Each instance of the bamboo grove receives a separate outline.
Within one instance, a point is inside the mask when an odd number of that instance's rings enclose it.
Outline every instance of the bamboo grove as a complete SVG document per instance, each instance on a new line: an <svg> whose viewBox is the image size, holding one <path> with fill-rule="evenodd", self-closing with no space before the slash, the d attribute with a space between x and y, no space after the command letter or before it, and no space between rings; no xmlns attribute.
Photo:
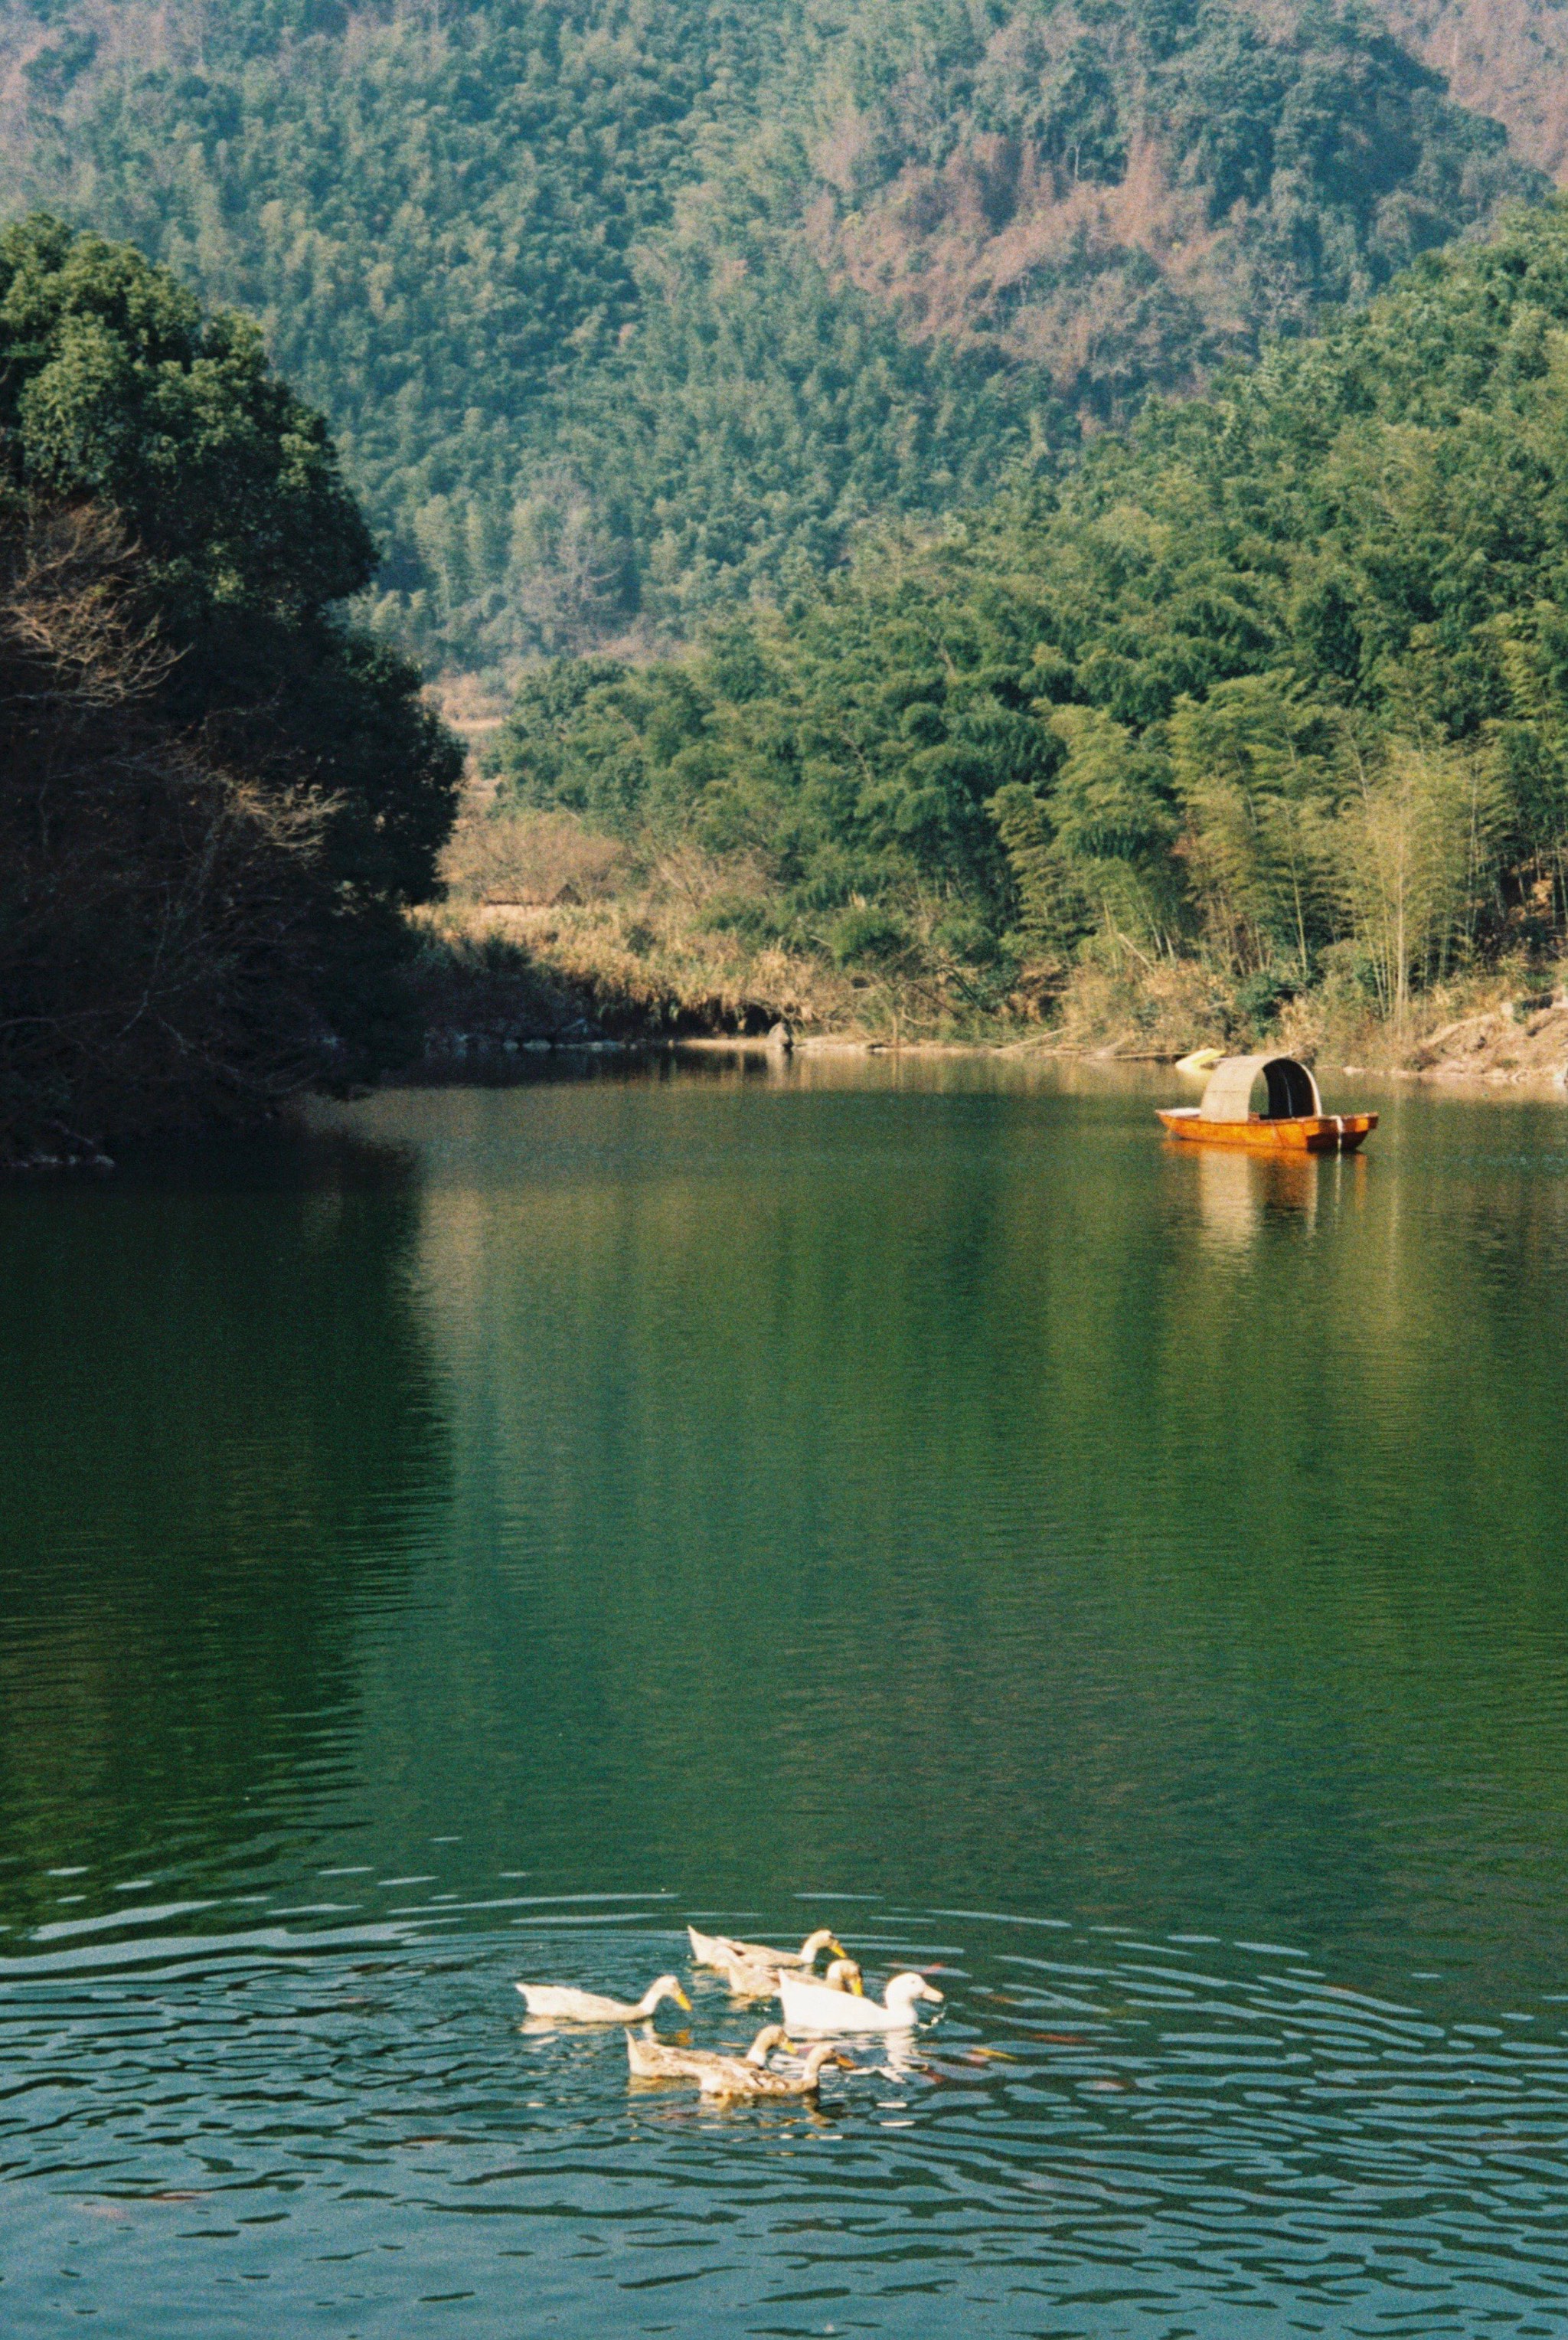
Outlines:
<svg viewBox="0 0 1568 2340"><path fill-rule="evenodd" d="M846 577L786 610L725 623L697 656L637 670L600 659L556 662L524 685L493 758L503 805L561 808L626 838L693 824L713 854L749 857L749 891L709 913L850 964L912 968L949 995L997 1005L1059 991L1083 965L1208 967L1255 1024L1315 986L1399 1019L1419 990L1499 955L1543 964L1563 949L1568 920L1568 211L1560 203L1517 218L1494 243L1424 261L1393 292L1324 336L1280 343L1196 402L1152 407L1128 433L1106 435L1062 483L1023 488L977 519L932 532L888 531Z"/></svg>

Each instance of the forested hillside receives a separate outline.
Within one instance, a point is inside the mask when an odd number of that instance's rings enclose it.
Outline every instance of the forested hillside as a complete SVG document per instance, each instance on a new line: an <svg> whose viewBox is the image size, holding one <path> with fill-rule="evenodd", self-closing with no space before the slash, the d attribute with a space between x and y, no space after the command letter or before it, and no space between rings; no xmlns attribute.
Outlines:
<svg viewBox="0 0 1568 2340"><path fill-rule="evenodd" d="M502 828L509 810L573 814L656 877L674 838L700 839L712 875L674 871L696 920L736 955L731 989L801 996L813 964L849 975L882 1016L940 1024L983 1010L1079 1018L1105 1008L1165 1034L1248 1037L1285 1019L1305 1046L1336 1018L1406 1017L1415 995L1492 963L1526 990L1568 939L1568 203L1559 198L1488 246L1422 261L1405 283L1325 337L1281 344L1199 401L1151 407L1128 434L1105 436L1065 480L1026 487L942 539L891 540L794 615L735 620L701 656L634 670L603 659L558 663L525 684L494 755ZM674 930L641 909L639 932L656 957Z"/></svg>
<svg viewBox="0 0 1568 2340"><path fill-rule="evenodd" d="M256 314L277 362L331 416L349 472L390 552L373 622L437 660L496 666L642 630L679 635L737 596L796 590L883 515L938 516L1134 408L1149 388L1186 391L1267 331L1301 331L1321 302L1360 301L1418 253L1480 224L1534 184L1494 125L1448 103L1441 82L1353 5L1251 8L1239 0L407 0L353 9L313 0L0 0L4 196L133 240L202 294Z"/></svg>

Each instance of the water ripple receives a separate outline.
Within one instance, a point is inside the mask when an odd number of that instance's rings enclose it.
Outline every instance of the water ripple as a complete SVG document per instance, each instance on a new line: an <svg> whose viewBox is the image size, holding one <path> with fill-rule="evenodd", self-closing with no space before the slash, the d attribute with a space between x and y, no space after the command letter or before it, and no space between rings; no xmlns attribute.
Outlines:
<svg viewBox="0 0 1568 2340"><path fill-rule="evenodd" d="M12 2329L40 2328L66 2265L80 2305L111 2309L134 2283L150 2329L253 2330L243 2286L263 2283L273 2328L369 2330L441 2297L487 2330L521 2301L512 2270L526 2255L533 2308L563 2331L817 2333L842 2309L844 2329L935 2335L974 2315L988 2332L1148 2335L1193 2329L1391 2334L1543 2330L1568 2286L1561 2209L1568 2117L1568 2050L1546 2006L1530 2030L1440 2020L1418 2008L1281 1971L1254 1948L1116 1942L1051 1920L1060 1956L1036 1956L1041 1919L975 1916L956 1940L952 1909L837 1919L851 1947L879 1972L918 1955L942 1926L943 2018L918 2038L856 2042L857 2070L825 2087L821 2105L708 2106L688 2092L628 2089L620 2032L522 2034L510 2003L519 1946L506 1932L448 1937L430 1907L402 1927L283 1928L52 1947L52 1926L0 1967L0 2172L29 2238L5 2256ZM530 1966L630 1990L680 1952L680 1934L580 1904L530 1932ZM759 2018L708 1980L691 2021L699 2036L740 2047Z"/></svg>

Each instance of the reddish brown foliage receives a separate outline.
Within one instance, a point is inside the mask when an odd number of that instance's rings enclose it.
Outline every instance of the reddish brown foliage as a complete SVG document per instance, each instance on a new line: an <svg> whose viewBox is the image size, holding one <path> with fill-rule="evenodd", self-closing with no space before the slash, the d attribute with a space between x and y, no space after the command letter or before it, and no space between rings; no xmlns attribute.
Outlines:
<svg viewBox="0 0 1568 2340"><path fill-rule="evenodd" d="M1568 10L1543 0L1374 0L1374 5L1399 40L1447 78L1452 97L1504 124L1517 154L1563 183L1568 180Z"/></svg>

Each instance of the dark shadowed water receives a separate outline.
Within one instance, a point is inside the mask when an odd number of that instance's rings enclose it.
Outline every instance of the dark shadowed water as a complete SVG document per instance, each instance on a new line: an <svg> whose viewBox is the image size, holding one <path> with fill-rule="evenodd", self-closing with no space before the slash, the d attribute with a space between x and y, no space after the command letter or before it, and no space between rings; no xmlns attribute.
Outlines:
<svg viewBox="0 0 1568 2340"><path fill-rule="evenodd" d="M110 1182L0 1193L0 2329L15 2339L83 2326L128 2340L891 2334L1139 2340L1563 2334L1568 2315L1568 1106L1379 1096L1386 1117L1366 1160L1275 1165L1166 1147L1149 1109L1180 1083L938 1062L812 1061L389 1096L261 1151L130 1163ZM524 2034L518 1976L635 1992L684 1956L689 1915L784 1939L830 1922L875 1977L918 1963L948 1994L939 2023L913 2045L863 2045L813 2112L629 2089L620 2034ZM712 1980L661 2028L739 2042L759 2022Z"/></svg>

